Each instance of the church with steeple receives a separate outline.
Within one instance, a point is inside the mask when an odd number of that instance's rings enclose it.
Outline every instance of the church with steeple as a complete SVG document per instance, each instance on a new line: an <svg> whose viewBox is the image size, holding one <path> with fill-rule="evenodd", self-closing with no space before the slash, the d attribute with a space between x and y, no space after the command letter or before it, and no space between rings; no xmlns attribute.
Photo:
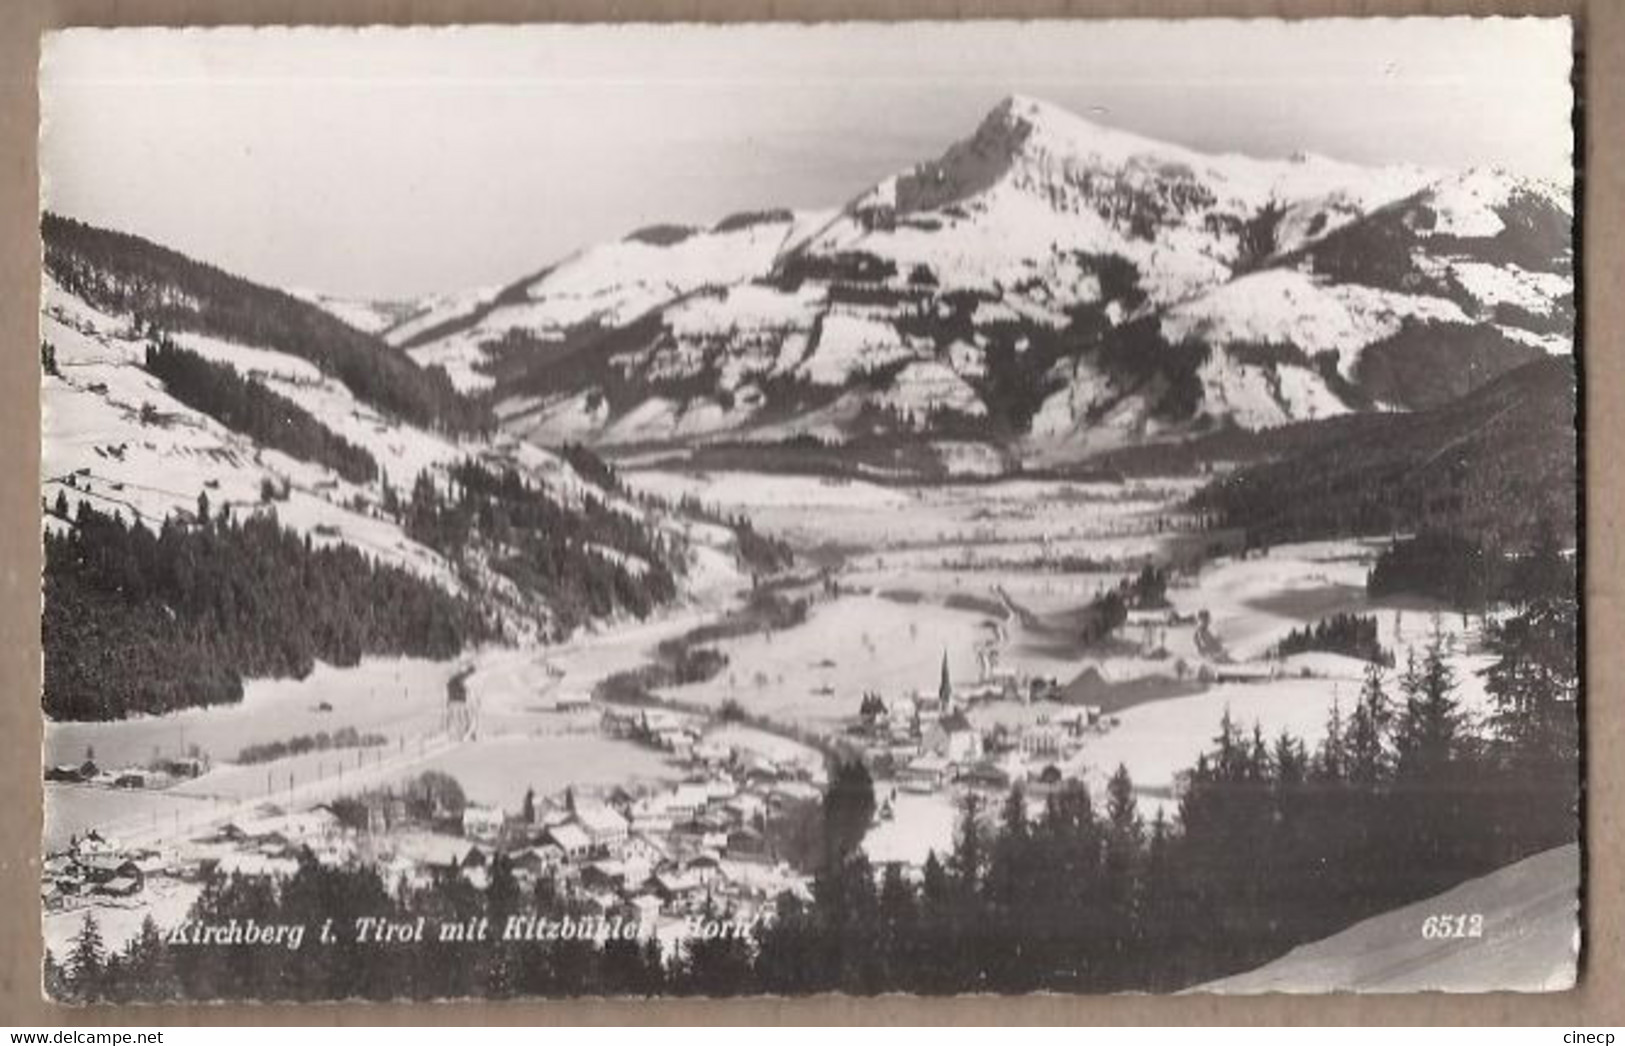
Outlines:
<svg viewBox="0 0 1625 1046"><path fill-rule="evenodd" d="M962 762L979 758L982 752L981 737L962 710L958 708L951 678L946 651L942 658L934 717L923 723L918 715L916 721L923 749L952 763Z"/></svg>

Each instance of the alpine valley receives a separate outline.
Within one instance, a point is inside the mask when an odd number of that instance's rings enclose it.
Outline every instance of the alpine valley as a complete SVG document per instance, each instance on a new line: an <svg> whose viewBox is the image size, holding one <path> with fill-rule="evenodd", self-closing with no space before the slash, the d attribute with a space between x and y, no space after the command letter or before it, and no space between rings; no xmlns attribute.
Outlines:
<svg viewBox="0 0 1625 1046"><path fill-rule="evenodd" d="M42 223L46 990L59 998L367 998L534 994L1255 990L1281 986L1547 989L1573 983L1579 726L1574 189L1508 173L1202 153L1100 125L1034 98L1009 97L943 153L821 209L736 212L704 227L660 224L553 259L510 284L383 303L260 284L142 238L49 213ZM185 922L305 924L354 915L408 924L447 916L621 917L645 940L367 950L366 941L218 964L163 938ZM1465 898L1488 915L1494 943L1437 916ZM755 928L742 937L694 937L701 916ZM1424 911L1440 941L1405 930Z"/></svg>

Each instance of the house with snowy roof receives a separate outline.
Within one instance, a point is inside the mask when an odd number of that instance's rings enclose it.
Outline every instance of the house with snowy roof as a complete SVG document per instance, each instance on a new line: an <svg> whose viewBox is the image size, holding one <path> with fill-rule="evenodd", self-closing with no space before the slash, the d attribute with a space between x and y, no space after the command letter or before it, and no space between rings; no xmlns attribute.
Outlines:
<svg viewBox="0 0 1625 1046"><path fill-rule="evenodd" d="M701 853L688 860L683 867L683 873L691 876L703 886L709 886L726 880L726 875L720 860L714 853Z"/></svg>
<svg viewBox="0 0 1625 1046"><path fill-rule="evenodd" d="M689 873L663 872L653 877L650 881L652 892L668 905L679 907L693 904L703 895L704 887L697 876Z"/></svg>
<svg viewBox="0 0 1625 1046"><path fill-rule="evenodd" d="M928 752L940 756L952 763L959 763L979 758L982 753L982 737L962 711L954 710L942 716L928 727L923 736L923 745Z"/></svg>
<svg viewBox="0 0 1625 1046"><path fill-rule="evenodd" d="M128 879L136 881L138 890L145 876L136 862L122 855L110 854L80 858L79 863L85 881L102 886L117 879Z"/></svg>
<svg viewBox="0 0 1625 1046"><path fill-rule="evenodd" d="M504 821L504 814L499 808L469 803L463 810L462 819L462 830L465 837L490 842L495 841L501 833Z"/></svg>
<svg viewBox="0 0 1625 1046"><path fill-rule="evenodd" d="M904 788L911 791L933 791L939 788L946 782L950 768L948 760L940 754L930 753L918 757L908 764L899 775L899 779Z"/></svg>
<svg viewBox="0 0 1625 1046"><path fill-rule="evenodd" d="M666 803L666 811L676 821L690 820L706 808L710 799L710 793L704 784L686 783L679 786L670 793Z"/></svg>
<svg viewBox="0 0 1625 1046"><path fill-rule="evenodd" d="M560 849L567 860L578 860L587 856L593 848L592 839L578 823L573 821L551 827L547 831L548 840Z"/></svg>
<svg viewBox="0 0 1625 1046"><path fill-rule="evenodd" d="M669 849L656 838L639 833L631 835L621 849L622 859L628 863L643 862L653 865L669 859L670 855Z"/></svg>
<svg viewBox="0 0 1625 1046"><path fill-rule="evenodd" d="M622 913L627 920L642 925L655 923L661 913L662 899L654 893L645 892L636 894L626 902Z"/></svg>
<svg viewBox="0 0 1625 1046"><path fill-rule="evenodd" d="M515 873L521 873L534 877L538 877L562 864L565 859L564 849L555 843L546 842L519 850L510 856Z"/></svg>
<svg viewBox="0 0 1625 1046"><path fill-rule="evenodd" d="M606 848L615 846L625 841L629 833L629 821L621 814L603 802L577 801L575 808L574 821L587 836L594 847Z"/></svg>

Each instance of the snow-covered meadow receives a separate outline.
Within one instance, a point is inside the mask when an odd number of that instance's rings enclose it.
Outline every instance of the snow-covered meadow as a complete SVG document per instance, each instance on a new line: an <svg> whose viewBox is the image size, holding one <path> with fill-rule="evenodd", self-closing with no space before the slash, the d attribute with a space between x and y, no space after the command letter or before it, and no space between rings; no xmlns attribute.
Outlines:
<svg viewBox="0 0 1625 1046"><path fill-rule="evenodd" d="M1477 622L1444 612L1424 599L1369 599L1364 582L1382 542L1346 539L1276 546L1264 553L1217 556L1172 576L1167 613L1138 614L1119 634L1125 642L1094 650L1066 637L1070 615L1147 562L1163 562L1182 535L1177 507L1192 491L1192 480L1084 484L1026 480L947 486L915 486L732 472L701 474L660 462L627 473L633 486L668 497L689 496L750 517L759 528L806 546L836 544L844 553L839 596L818 602L803 626L721 642L730 664L713 680L667 690L672 698L715 708L731 698L751 713L816 733L834 734L851 721L865 691L889 699L934 687L944 653L956 683L971 684L979 678L978 649L996 648L1002 667L1067 682L1086 672L1097 673L1105 686L1145 682L1106 730L1089 736L1064 768L1100 790L1119 762L1129 768L1148 814L1160 806L1172 814L1176 776L1210 748L1226 710L1240 729L1260 728L1272 740L1284 730L1315 746L1334 704L1351 710L1364 675L1365 663L1335 654L1309 653L1276 660L1271 650L1289 632L1342 612L1375 616L1380 642L1401 660L1439 634L1444 638L1465 710L1474 715L1486 712ZM1002 703L974 706L971 719L982 729L1063 718L1068 705ZM875 829L881 853L913 831L902 816ZM1207 615L1208 644L1197 643L1197 619ZM1066 556L1098 564L1086 570L1063 561Z"/></svg>
<svg viewBox="0 0 1625 1046"><path fill-rule="evenodd" d="M872 595L852 595L817 604L804 624L770 633L757 633L716 644L730 659L722 673L706 682L668 688L663 693L679 701L718 708L731 698L754 715L821 733L832 733L855 714L862 695L870 690L889 695L920 690L934 693L944 655L954 676L964 681L976 678L975 648L982 631L980 614L929 604L906 605Z"/></svg>

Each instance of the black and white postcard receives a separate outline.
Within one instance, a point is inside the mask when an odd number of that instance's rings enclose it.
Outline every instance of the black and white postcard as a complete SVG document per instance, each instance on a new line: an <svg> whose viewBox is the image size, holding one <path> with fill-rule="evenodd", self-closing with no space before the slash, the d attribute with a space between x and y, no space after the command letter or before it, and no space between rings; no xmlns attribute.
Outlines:
<svg viewBox="0 0 1625 1046"><path fill-rule="evenodd" d="M1574 44L1566 18L55 31L44 39L40 80L44 823L39 869L46 996L76 1002L1011 993L1549 991L1573 986L1581 957L1581 712Z"/></svg>

